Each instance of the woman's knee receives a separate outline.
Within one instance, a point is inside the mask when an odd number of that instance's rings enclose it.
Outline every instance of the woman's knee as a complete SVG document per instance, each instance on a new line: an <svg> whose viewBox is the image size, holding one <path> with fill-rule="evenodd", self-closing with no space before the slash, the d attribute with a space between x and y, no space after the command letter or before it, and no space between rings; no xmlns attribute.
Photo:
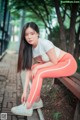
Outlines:
<svg viewBox="0 0 80 120"><path fill-rule="evenodd" d="M31 68L32 69L33 69L39 64L37 63L35 64L33 64Z"/></svg>
<svg viewBox="0 0 80 120"><path fill-rule="evenodd" d="M38 70L36 75L40 78L43 78L45 73L45 71L44 71L40 69L41 70Z"/></svg>

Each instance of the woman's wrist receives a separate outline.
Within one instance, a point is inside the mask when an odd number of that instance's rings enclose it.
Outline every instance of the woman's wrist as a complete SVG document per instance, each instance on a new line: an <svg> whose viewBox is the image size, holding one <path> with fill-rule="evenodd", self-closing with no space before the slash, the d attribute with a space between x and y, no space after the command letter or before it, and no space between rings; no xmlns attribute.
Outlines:
<svg viewBox="0 0 80 120"><path fill-rule="evenodd" d="M26 93L27 91L27 89L25 89L24 88L23 93Z"/></svg>

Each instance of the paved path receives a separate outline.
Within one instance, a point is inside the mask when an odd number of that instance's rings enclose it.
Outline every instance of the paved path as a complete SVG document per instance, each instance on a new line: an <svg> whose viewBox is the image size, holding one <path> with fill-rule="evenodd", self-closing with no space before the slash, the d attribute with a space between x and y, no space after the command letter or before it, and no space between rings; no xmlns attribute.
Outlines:
<svg viewBox="0 0 80 120"><path fill-rule="evenodd" d="M18 55L16 54L9 54L5 55L3 59L2 60L1 62L0 60L0 113L7 113L7 120L39 120L35 111L34 112L33 116L29 118L28 116L28 118L23 116L15 116L15 115L11 113L11 109L12 107L20 104L22 102L20 102L22 91L22 84L20 74L16 72L17 60Z"/></svg>

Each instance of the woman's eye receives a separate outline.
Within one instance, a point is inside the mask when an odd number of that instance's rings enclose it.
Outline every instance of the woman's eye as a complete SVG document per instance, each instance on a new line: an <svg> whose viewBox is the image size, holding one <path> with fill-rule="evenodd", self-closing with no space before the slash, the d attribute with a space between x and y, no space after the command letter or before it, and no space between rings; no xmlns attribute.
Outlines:
<svg viewBox="0 0 80 120"><path fill-rule="evenodd" d="M25 34L25 36L28 36L28 34Z"/></svg>
<svg viewBox="0 0 80 120"><path fill-rule="evenodd" d="M34 33L29 33L31 34L26 33L25 36L32 35L34 35Z"/></svg>
<svg viewBox="0 0 80 120"><path fill-rule="evenodd" d="M31 33L31 35L34 35L34 33Z"/></svg>

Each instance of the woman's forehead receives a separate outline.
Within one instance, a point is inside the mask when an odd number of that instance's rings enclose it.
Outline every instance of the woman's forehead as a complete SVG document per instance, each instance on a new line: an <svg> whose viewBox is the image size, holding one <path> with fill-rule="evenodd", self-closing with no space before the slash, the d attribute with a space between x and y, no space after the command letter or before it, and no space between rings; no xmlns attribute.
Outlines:
<svg viewBox="0 0 80 120"><path fill-rule="evenodd" d="M29 27L25 30L26 34L28 32L35 32L35 30L30 27Z"/></svg>

